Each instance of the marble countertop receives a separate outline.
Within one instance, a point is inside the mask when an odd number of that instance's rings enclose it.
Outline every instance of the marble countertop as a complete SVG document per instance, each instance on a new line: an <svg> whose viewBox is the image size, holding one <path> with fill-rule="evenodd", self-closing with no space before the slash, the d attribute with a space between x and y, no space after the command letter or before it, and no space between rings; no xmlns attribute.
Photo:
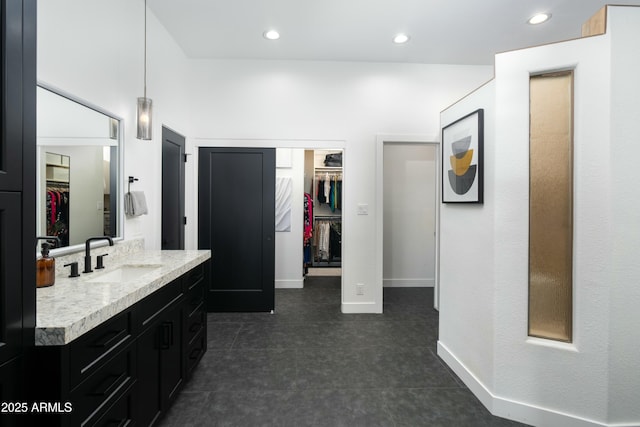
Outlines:
<svg viewBox="0 0 640 427"><path fill-rule="evenodd" d="M126 258L110 260L105 259L106 268L74 278L58 275L54 286L37 289L35 340L37 346L65 345L169 283L210 258L210 250L192 250L150 251L144 250L129 254ZM131 278L124 276L114 280L113 276L123 272L114 271L138 266L140 270L139 276ZM104 282L99 281L101 276L106 276Z"/></svg>

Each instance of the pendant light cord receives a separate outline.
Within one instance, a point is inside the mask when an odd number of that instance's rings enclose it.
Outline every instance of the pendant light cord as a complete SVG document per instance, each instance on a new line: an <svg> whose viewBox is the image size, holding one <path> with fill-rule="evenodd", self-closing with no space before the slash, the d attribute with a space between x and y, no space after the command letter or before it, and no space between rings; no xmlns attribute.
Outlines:
<svg viewBox="0 0 640 427"><path fill-rule="evenodd" d="M147 82L147 0L145 0L144 7L145 5L144 16L144 96L145 100L147 98L146 94Z"/></svg>

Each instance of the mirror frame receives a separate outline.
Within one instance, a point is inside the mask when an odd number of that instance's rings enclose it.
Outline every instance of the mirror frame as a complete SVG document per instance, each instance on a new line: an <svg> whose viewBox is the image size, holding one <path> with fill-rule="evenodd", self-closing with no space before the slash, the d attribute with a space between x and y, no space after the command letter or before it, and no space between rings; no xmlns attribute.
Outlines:
<svg viewBox="0 0 640 427"><path fill-rule="evenodd" d="M116 236L112 239L115 242L124 240L124 223L125 219L123 202L124 196L124 119L117 115L94 104L38 79L37 86L56 94L71 101L114 119L118 121L118 134L117 143L118 151L116 185L118 193L116 200ZM85 250L85 244L78 244L61 248L50 249L50 256L60 256L80 252ZM42 146L38 145L36 139L36 198L39 199L38 186L41 180L40 171L41 152ZM105 241L92 242L92 247L104 246L108 243ZM34 243L36 250L36 258L40 255L37 244ZM36 207L39 208L38 200L36 200ZM36 211L36 218L40 217Z"/></svg>

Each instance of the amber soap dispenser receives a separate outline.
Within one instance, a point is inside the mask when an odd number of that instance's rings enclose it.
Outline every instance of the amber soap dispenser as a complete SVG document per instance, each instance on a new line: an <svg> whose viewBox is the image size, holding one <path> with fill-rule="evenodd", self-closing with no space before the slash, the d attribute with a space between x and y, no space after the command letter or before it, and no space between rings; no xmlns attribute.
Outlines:
<svg viewBox="0 0 640 427"><path fill-rule="evenodd" d="M55 258L49 256L50 248L54 246L47 241L41 244L41 256L36 261L36 284L37 288L52 286L55 282ZM40 240L49 240L48 238L37 238Z"/></svg>

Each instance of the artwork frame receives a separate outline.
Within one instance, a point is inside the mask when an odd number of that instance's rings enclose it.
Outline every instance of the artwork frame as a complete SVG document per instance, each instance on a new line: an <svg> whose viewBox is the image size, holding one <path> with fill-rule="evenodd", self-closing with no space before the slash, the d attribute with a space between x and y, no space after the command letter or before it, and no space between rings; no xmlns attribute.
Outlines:
<svg viewBox="0 0 640 427"><path fill-rule="evenodd" d="M470 203L483 204L484 148L484 109L477 109L442 128L441 150L442 156L441 170L442 198L442 203Z"/></svg>

